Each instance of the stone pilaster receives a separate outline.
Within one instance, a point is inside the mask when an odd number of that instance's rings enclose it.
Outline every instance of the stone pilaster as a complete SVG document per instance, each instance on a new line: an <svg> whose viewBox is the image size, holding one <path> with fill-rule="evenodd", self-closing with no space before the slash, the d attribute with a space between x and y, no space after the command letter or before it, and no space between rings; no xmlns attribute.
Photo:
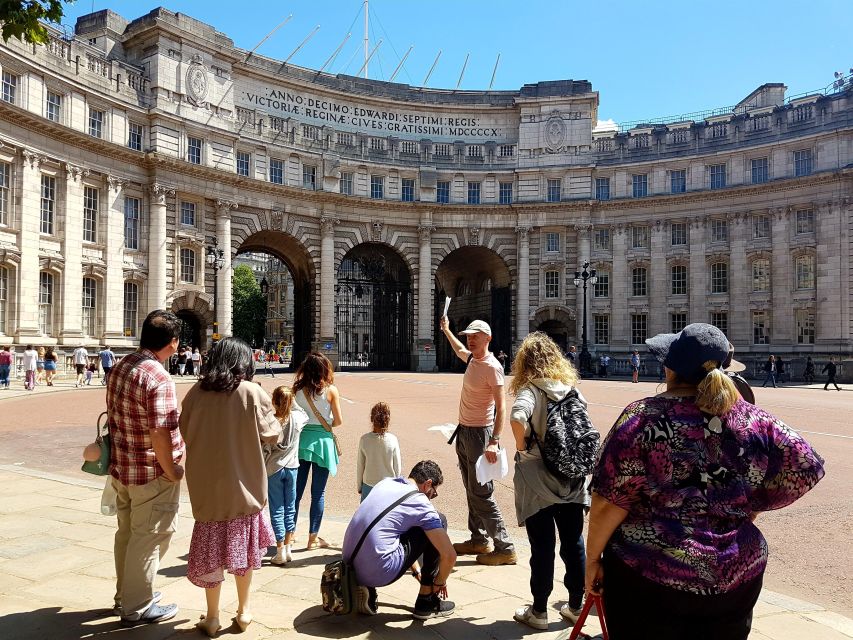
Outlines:
<svg viewBox="0 0 853 640"><path fill-rule="evenodd" d="M166 198L174 196L175 191L155 182L150 188L149 222L148 229L148 267L149 271L148 286L148 309L144 311L143 316L153 310L165 308L167 293L167 221Z"/></svg>
<svg viewBox="0 0 853 640"><path fill-rule="evenodd" d="M323 342L334 342L335 332L335 271L334 267L335 261L335 226L340 223L339 219L329 216L324 216L320 218L321 240L320 299L320 332L319 339Z"/></svg>
<svg viewBox="0 0 853 640"><path fill-rule="evenodd" d="M27 213L20 216L20 245L21 251L19 285L19 292L32 292L31 296L20 295L18 310L16 342L22 343L27 342L29 338L40 335L38 323L39 285L40 262L39 257L41 181L41 164L47 159L34 151L24 150L22 154L23 160L21 167L22 176L21 211ZM54 294L54 306L58 302L59 282L55 281Z"/></svg>
<svg viewBox="0 0 853 640"><path fill-rule="evenodd" d="M793 334L793 313L792 296L794 288L790 241L790 219L791 211L787 208L777 208L771 210L772 220L772 260L771 264L772 282L772 307L768 310L770 315L770 343L774 345L789 345L794 344L795 338Z"/></svg>
<svg viewBox="0 0 853 640"><path fill-rule="evenodd" d="M83 231L83 179L90 171L77 166L66 164L65 203L65 230L62 246L62 250L65 263L62 293L62 312L60 338L60 344L77 345L82 337L82 313L81 309L82 291L82 253ZM109 300L103 287L99 307L104 314L108 313ZM103 207L100 201L97 222L99 226L103 224Z"/></svg>
<svg viewBox="0 0 853 640"><path fill-rule="evenodd" d="M628 229L622 223L611 227L611 237L613 261L611 284L610 345L610 351L624 351L628 349L631 337L629 323L628 299L631 286L627 260L627 244L629 237Z"/></svg>
<svg viewBox="0 0 853 640"><path fill-rule="evenodd" d="M223 266L217 273L217 288L218 298L217 303L218 319L218 333L224 337L232 335L233 312L232 301L232 278L233 274L232 261L231 212L239 206L234 202L219 199L217 203L216 212L216 235L218 246L223 252L224 261ZM213 332L217 332L215 326Z"/></svg>
<svg viewBox="0 0 853 640"><path fill-rule="evenodd" d="M706 262L707 226L705 220L697 218L689 221L689 235L690 257L688 273L689 279L689 304L688 319L689 323L703 322L707 323L711 321L708 310L708 295L710 291L709 280L709 268Z"/></svg>
<svg viewBox="0 0 853 640"><path fill-rule="evenodd" d="M124 275L123 268L124 246L124 188L128 182L124 179L109 175L106 178L107 213L106 220L105 251L106 274L104 288L106 305L105 310L104 338L107 342L123 339L124 334L123 317Z"/></svg>
<svg viewBox="0 0 853 640"><path fill-rule="evenodd" d="M516 340L519 344L529 333L530 281L530 260L529 237L530 227L520 224L516 227L517 239L518 279L516 309Z"/></svg>
<svg viewBox="0 0 853 640"><path fill-rule="evenodd" d="M818 256L816 267L816 296L817 304L815 310L815 343L829 348L836 347L842 338L842 302L849 286L846 277L842 277L840 240L842 232L841 200L832 200L820 203L815 209L816 223L816 256Z"/></svg>
<svg viewBox="0 0 853 640"><path fill-rule="evenodd" d="M748 292L751 288L751 272L746 256L746 239L751 230L749 227L750 219L748 212L730 214L728 220L730 243L730 258L729 262L730 276L729 283L730 287L728 321L728 337L731 344L740 349L745 347L751 343L751 319L746 312L749 308Z"/></svg>
<svg viewBox="0 0 853 640"><path fill-rule="evenodd" d="M418 227L419 245L418 295L416 371L434 371L436 356L434 338L433 306L434 278L432 271L432 252L431 235L436 229L429 219L425 219Z"/></svg>
<svg viewBox="0 0 853 640"><path fill-rule="evenodd" d="M657 219L650 227L651 236L650 241L651 256L648 273L649 300L648 337L671 331L671 324L666 300L667 294L670 289L670 280L667 267L665 243L666 237L666 230L661 220Z"/></svg>

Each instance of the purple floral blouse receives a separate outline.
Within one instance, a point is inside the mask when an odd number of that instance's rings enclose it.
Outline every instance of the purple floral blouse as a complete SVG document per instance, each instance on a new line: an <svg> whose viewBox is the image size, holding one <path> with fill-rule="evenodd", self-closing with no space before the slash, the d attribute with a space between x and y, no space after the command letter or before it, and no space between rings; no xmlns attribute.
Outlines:
<svg viewBox="0 0 853 640"><path fill-rule="evenodd" d="M593 490L609 502L629 512L610 540L607 550L647 579L677 589L702 594L725 593L761 575L765 569L768 551L765 539L749 518L753 513L783 508L809 491L824 475L823 460L798 433L770 414L740 399L723 418L702 414L693 398L653 397L634 402L625 409L605 439L593 477Z"/></svg>

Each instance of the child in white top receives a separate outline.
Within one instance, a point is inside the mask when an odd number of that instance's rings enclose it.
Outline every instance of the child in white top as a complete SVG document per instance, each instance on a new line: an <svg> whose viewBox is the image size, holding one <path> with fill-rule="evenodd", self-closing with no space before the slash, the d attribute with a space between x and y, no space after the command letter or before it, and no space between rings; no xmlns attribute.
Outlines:
<svg viewBox="0 0 853 640"><path fill-rule="evenodd" d="M401 456L399 444L395 435L388 433L390 421L390 410L387 404L379 401L371 410L372 430L361 437L359 445L356 480L357 490L361 495L361 502L365 499L372 489L380 480L390 477L399 477L401 473Z"/></svg>

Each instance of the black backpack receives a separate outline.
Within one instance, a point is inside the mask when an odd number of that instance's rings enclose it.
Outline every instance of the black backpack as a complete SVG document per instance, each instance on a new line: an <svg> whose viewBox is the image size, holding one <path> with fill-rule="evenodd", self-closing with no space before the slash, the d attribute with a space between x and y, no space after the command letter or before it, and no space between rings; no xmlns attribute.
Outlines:
<svg viewBox="0 0 853 640"><path fill-rule="evenodd" d="M541 441L531 423L531 436L527 448L528 452L535 440L546 469L560 480L569 481L584 477L592 473L596 460L601 436L592 424L585 406L579 399L577 392L573 388L562 400L554 401L547 398L547 394L538 389L547 403L547 414L545 434Z"/></svg>

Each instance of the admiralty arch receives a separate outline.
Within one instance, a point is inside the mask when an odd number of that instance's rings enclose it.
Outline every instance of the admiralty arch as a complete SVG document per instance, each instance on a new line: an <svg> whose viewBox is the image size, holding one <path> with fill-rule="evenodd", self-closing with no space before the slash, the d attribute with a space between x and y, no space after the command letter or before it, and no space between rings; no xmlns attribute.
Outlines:
<svg viewBox="0 0 853 640"><path fill-rule="evenodd" d="M71 38L53 31L48 45L35 47L12 40L0 47L0 344L110 345L119 352L135 348L142 319L151 308L170 308L196 327L199 346L231 331L231 260L243 252L263 252L283 260L293 280L295 353L319 347L342 365L357 358L375 368L427 371L450 368L451 356L435 327L447 296L455 327L479 317L493 324L493 349L509 352L531 330L545 330L564 346L581 342L584 296L573 281L579 266L588 261L599 277L588 293L587 329L591 351L624 355L648 336L700 320L721 326L744 359L761 360L770 352L796 359L851 355L851 226L853 222L853 83L799 96L787 96L784 83L764 83L734 106L692 114L677 121L656 120L595 132L599 95L588 80L539 81L512 91L445 91L318 72L243 51L215 27L161 8L131 20L105 10L81 17ZM213 269L205 258L212 243L222 250L222 269Z"/></svg>

